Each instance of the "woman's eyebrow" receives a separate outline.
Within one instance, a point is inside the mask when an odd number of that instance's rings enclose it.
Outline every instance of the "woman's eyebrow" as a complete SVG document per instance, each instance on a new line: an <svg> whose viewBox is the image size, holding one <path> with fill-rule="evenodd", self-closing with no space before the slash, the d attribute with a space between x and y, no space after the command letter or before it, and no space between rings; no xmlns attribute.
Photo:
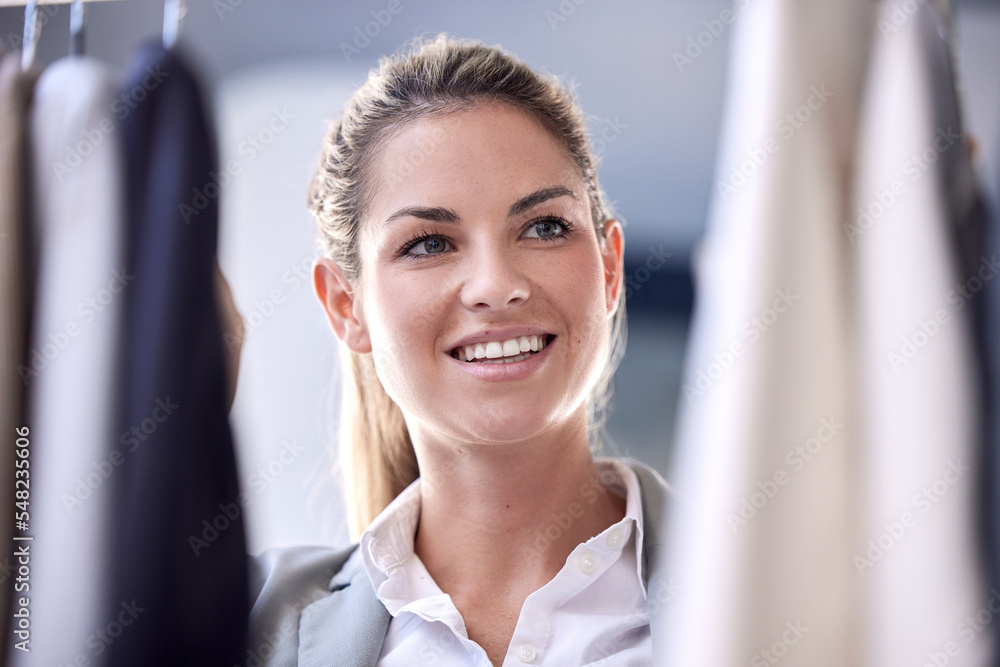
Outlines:
<svg viewBox="0 0 1000 667"><path fill-rule="evenodd" d="M517 216L548 200L563 196L569 196L581 204L580 200L571 189L561 186L540 189L517 200L509 209L508 218ZM405 207L398 210L387 218L383 226L398 218L409 216L441 223L461 224L461 218L453 211L443 207Z"/></svg>
<svg viewBox="0 0 1000 667"><path fill-rule="evenodd" d="M551 199L563 196L570 196L579 203L582 203L572 190L563 186L556 186L556 187L541 189L520 199L511 206L508 213L508 218L516 216L531 209L531 208Z"/></svg>
<svg viewBox="0 0 1000 667"><path fill-rule="evenodd" d="M437 222L460 224L460 219L458 215L449 209L441 207L405 207L398 210L386 219L383 226L400 217L414 217Z"/></svg>

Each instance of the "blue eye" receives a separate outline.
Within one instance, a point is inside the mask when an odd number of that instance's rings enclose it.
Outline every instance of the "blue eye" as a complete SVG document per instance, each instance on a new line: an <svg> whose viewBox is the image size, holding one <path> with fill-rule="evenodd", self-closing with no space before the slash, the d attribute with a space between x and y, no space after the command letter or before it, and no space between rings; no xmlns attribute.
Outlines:
<svg viewBox="0 0 1000 667"><path fill-rule="evenodd" d="M446 242L442 237L436 236L427 236L419 242L414 245L414 247L423 247L425 253L414 253L417 254L439 254L445 250Z"/></svg>
<svg viewBox="0 0 1000 667"><path fill-rule="evenodd" d="M410 259L428 255L445 254L450 243L446 237L426 230L421 230L401 246L397 252L398 256ZM525 238L537 239L547 241L568 237L574 231L574 225L566 220L557 216L544 216L533 221L528 225ZM526 235L529 230L536 230L536 235ZM422 252L414 252L415 249L422 249Z"/></svg>
<svg viewBox="0 0 1000 667"><path fill-rule="evenodd" d="M529 228L539 230L538 235L530 238L539 238L545 240L556 238L564 238L573 226L565 220L556 216L547 216L532 222Z"/></svg>
<svg viewBox="0 0 1000 667"><path fill-rule="evenodd" d="M424 255L442 254L445 250L447 243L445 237L423 230L410 238L397 252L398 256L412 257ZM411 252L414 248L418 248L422 246L424 252Z"/></svg>

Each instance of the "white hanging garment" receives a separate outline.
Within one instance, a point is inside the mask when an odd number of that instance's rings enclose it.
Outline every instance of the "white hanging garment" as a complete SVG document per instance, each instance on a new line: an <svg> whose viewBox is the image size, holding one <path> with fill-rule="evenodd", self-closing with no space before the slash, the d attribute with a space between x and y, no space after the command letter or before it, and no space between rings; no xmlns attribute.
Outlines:
<svg viewBox="0 0 1000 667"><path fill-rule="evenodd" d="M32 652L13 652L15 665L83 664L79 655L98 665L117 618L101 618L106 608L103 550L113 475L129 452L112 431L115 402L115 352L120 310L130 278L123 271L123 155L116 123L128 107L115 101L116 88L103 65L89 58L72 57L54 63L44 71L36 86L31 135L36 225L40 248L31 374L28 387L31 395L32 454L31 501L35 553L32 559Z"/></svg>
<svg viewBox="0 0 1000 667"><path fill-rule="evenodd" d="M859 458L865 477L859 489L862 535L854 560L856 573L864 581L868 643L864 664L888 667L930 664L965 666L990 664L991 632L970 619L990 601L990 593L981 575L975 524L979 467L978 392L969 304L996 269L985 256L970 276L960 269L956 219L975 197L970 158L962 137L944 17L932 3L883 2L874 39L861 117L851 222L848 226L857 286Z"/></svg>
<svg viewBox="0 0 1000 667"><path fill-rule="evenodd" d="M738 665L856 666L862 629L857 613L860 581L852 566L856 503L855 436L851 412L851 361L846 240L840 225L845 218L857 104L872 16L869 2L803 3L796 0L760 0L741 9L731 42L729 80L716 186L707 233L695 262L696 308L682 394L672 485L691 502L677 505L672 520L673 575L680 592L667 606L670 639L664 664L727 667Z"/></svg>

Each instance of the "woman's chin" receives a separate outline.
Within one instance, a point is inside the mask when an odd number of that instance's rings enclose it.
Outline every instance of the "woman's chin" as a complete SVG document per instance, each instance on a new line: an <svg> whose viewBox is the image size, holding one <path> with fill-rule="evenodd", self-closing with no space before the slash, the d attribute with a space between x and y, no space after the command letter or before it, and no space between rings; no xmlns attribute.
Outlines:
<svg viewBox="0 0 1000 667"><path fill-rule="evenodd" d="M479 418L467 421L464 425L464 430L469 433L470 441L491 445L513 444L532 439L544 431L551 423L551 419L548 415L516 413L508 414L490 413Z"/></svg>

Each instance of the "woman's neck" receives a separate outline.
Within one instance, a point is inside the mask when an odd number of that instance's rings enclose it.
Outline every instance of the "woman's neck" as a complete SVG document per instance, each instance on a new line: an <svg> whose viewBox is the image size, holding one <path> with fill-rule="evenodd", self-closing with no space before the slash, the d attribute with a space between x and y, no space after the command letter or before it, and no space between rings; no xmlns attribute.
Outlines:
<svg viewBox="0 0 1000 667"><path fill-rule="evenodd" d="M466 599L510 598L519 611L523 598L553 578L575 547L625 517L625 500L603 485L591 455L585 426L552 431L530 442L494 445L451 446L416 443L421 472L422 507L414 549L435 581L446 593Z"/></svg>

